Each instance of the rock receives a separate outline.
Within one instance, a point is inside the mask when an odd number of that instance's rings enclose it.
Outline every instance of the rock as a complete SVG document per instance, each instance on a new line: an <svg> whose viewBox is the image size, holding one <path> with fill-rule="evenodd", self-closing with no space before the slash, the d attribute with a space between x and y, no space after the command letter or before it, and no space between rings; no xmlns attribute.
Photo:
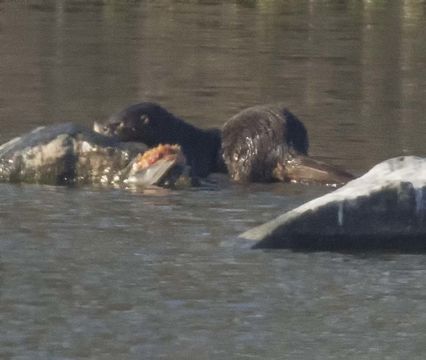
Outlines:
<svg viewBox="0 0 426 360"><path fill-rule="evenodd" d="M145 186L156 185L167 187L173 187L185 169L185 158L179 146L172 146L162 145L147 151L147 146L141 143L121 142L116 138L102 135L82 126L70 123L66 123L47 127L40 127L27 134L16 138L0 146L0 182L33 183L56 185L85 185L89 184Z"/></svg>
<svg viewBox="0 0 426 360"><path fill-rule="evenodd" d="M425 251L426 245L426 158L411 156L390 159L375 166L363 176L350 182L341 188L304 204L284 214L269 222L247 231L239 236L244 238L257 241L253 248L284 248L314 250L337 250L341 251L368 250Z"/></svg>
<svg viewBox="0 0 426 360"><path fill-rule="evenodd" d="M47 127L40 127L20 137L14 139L0 146L0 182L21 182L57 185L73 184L112 183L117 174L115 170L125 168L133 157L145 150L147 146L124 146L115 139L98 134L84 127L70 123L65 123Z"/></svg>

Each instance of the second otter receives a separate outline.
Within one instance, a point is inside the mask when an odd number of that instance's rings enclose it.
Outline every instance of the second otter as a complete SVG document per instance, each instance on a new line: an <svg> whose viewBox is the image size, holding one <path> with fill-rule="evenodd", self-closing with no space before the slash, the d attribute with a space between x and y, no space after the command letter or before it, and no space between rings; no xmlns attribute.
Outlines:
<svg viewBox="0 0 426 360"><path fill-rule="evenodd" d="M231 178L238 182L269 182L274 181L316 183L320 183L332 185L341 185L355 177L345 171L308 157L308 138L307 131L302 122L293 114L284 107L277 105L266 105L264 106L255 106L244 110L234 116L226 122L222 130L222 145L223 157Z"/></svg>

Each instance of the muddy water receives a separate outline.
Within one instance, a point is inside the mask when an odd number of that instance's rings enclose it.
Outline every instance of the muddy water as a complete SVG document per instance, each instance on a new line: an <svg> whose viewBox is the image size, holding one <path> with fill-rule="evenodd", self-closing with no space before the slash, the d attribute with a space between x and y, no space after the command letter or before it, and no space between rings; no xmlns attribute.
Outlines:
<svg viewBox="0 0 426 360"><path fill-rule="evenodd" d="M253 251L235 235L329 190L323 188L276 184L243 186L224 184L215 188L144 194L112 189L0 185L0 358L11 359L372 359L424 359L426 258L422 255L360 255ZM141 1L27 1L0 1L0 142L39 126L69 120L88 125L127 105L142 100L157 101L178 115L200 126L221 126L226 119L246 106L282 101L304 120L310 134L311 154L360 174L377 162L401 154L424 155L426 77L425 9L421 1Z"/></svg>

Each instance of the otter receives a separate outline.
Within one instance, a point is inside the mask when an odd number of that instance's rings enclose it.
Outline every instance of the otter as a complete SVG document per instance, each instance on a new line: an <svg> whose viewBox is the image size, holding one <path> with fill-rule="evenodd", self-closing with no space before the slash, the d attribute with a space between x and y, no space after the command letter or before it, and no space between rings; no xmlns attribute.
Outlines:
<svg viewBox="0 0 426 360"><path fill-rule="evenodd" d="M301 121L292 113L284 107L279 105L265 105L247 108L229 119L224 125L222 131L222 152L224 161L231 177L234 181L242 183L253 182L268 182L277 181L290 182L321 183L333 185L341 185L354 178L354 176L343 170L313 159L308 156L309 143L307 130Z"/></svg>
<svg viewBox="0 0 426 360"><path fill-rule="evenodd" d="M215 128L207 129L201 129L177 117L158 104L149 102L142 102L128 107L121 111L112 115L105 124L94 123L94 130L102 134L116 137L122 142L132 141L141 142L150 147L156 146L160 144L177 144L181 146L189 166L191 167L192 175L199 177L205 177L214 172L226 172L225 168L221 155L221 134L220 130Z"/></svg>

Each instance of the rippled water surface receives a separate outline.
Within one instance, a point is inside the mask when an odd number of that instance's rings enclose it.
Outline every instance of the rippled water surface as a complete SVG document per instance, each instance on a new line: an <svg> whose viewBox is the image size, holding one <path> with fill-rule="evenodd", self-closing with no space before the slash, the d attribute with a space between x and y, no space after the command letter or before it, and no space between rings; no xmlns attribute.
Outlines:
<svg viewBox="0 0 426 360"><path fill-rule="evenodd" d="M250 250L250 244L236 235L330 189L280 184L237 186L220 179L217 188L142 193L93 187L75 188L0 184L0 359L424 359L426 355L426 257L422 255L307 253ZM426 75L425 8L423 1L174 1L170 0L148 1L0 1L0 143L36 127L70 120L88 125L131 103L143 100L157 101L176 114L200 126L220 126L240 109L256 104L283 102L303 120L310 134L311 154L360 174L379 161L401 154L424 155Z"/></svg>

